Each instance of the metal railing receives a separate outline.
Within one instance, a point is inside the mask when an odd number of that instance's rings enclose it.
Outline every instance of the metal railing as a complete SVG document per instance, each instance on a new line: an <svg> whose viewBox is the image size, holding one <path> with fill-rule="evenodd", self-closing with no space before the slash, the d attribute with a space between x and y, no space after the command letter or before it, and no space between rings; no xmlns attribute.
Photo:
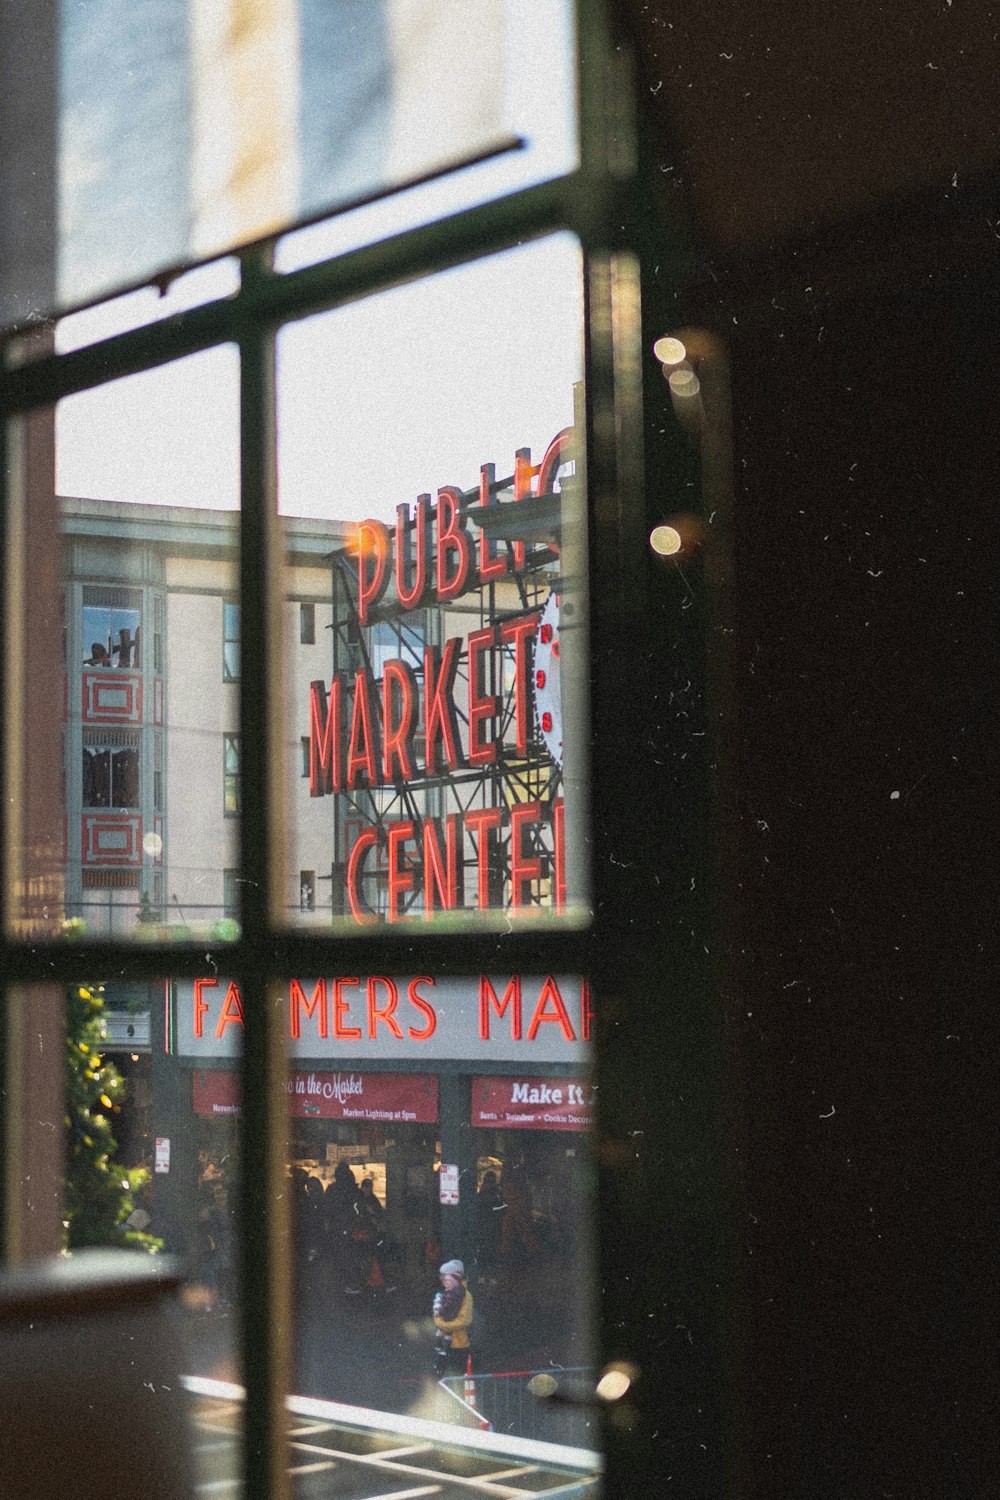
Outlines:
<svg viewBox="0 0 1000 1500"><path fill-rule="evenodd" d="M492 1432L595 1450L600 1445L599 1421L593 1397L596 1376L588 1366L556 1369L507 1371L445 1376L438 1382L453 1400L455 1423L468 1427L485 1426Z"/></svg>

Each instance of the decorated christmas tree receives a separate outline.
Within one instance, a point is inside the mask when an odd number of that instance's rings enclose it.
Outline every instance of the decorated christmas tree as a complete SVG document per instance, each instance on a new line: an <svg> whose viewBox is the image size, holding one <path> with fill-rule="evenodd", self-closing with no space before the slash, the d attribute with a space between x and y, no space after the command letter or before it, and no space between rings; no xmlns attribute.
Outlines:
<svg viewBox="0 0 1000 1500"><path fill-rule="evenodd" d="M116 1146L110 1118L119 1111L126 1087L120 1073L104 1054L108 1034L103 1020L104 1000L99 987L84 986L68 991L66 1009L66 1113L67 1147L65 1208L66 1248L70 1250L86 1247L125 1247L153 1252L161 1248L162 1242L128 1221L136 1214L135 1192L148 1181L148 1172L141 1168L126 1168L114 1161Z"/></svg>

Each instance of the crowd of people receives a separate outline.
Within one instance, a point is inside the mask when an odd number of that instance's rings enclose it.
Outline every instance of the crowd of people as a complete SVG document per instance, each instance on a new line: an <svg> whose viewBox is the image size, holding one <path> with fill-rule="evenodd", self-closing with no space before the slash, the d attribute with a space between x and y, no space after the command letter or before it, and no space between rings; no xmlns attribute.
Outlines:
<svg viewBox="0 0 1000 1500"><path fill-rule="evenodd" d="M199 1203L197 1225L196 1263L197 1279L205 1290L205 1310L226 1313L231 1311L235 1286L233 1258L235 1236L234 1209L228 1187L221 1176L208 1173L199 1180Z"/></svg>
<svg viewBox="0 0 1000 1500"><path fill-rule="evenodd" d="M301 1290L307 1293L320 1279L325 1287L338 1289L350 1296L386 1289L385 1211L375 1192L373 1179L366 1175L359 1184L349 1164L342 1160L336 1167L332 1181L325 1187L320 1178L296 1166L291 1173L298 1272Z"/></svg>
<svg viewBox="0 0 1000 1500"><path fill-rule="evenodd" d="M580 1272L575 1227L543 1170L518 1150L504 1159L480 1160L474 1217L460 1246L442 1244L441 1211L436 1190L421 1198L417 1214L407 1199L399 1200L395 1221L378 1194L383 1180L377 1164L340 1160L329 1179L311 1164L290 1164L294 1290L297 1325L302 1330L339 1329L338 1338L353 1328L356 1342L348 1357L341 1348L338 1376L360 1388L367 1379L364 1350L381 1349L403 1329L418 1330L427 1374L464 1376L469 1359L477 1370L496 1368L533 1357L538 1349L558 1348L560 1358L582 1360L580 1336L572 1315L567 1322L564 1291ZM206 1154L199 1171L198 1264L195 1278L204 1291L205 1309L226 1316L237 1287L234 1164ZM330 1388L323 1339L312 1343L304 1334L299 1349L303 1387ZM410 1354L398 1360L399 1379L413 1378Z"/></svg>
<svg viewBox="0 0 1000 1500"><path fill-rule="evenodd" d="M359 1177L346 1160L339 1161L329 1183L298 1164L290 1169L297 1296L303 1304L334 1295L373 1297L392 1289L403 1268L386 1231L386 1212L369 1171ZM525 1267L545 1257L546 1226L535 1213L529 1175L520 1152L505 1162L501 1171L485 1170L476 1193L475 1240L467 1248L472 1277L484 1293L506 1285L510 1276L519 1276ZM233 1197L227 1175L211 1162L200 1163L197 1259L199 1281L207 1290L207 1306L226 1311L232 1299L235 1230ZM435 1279L442 1249L433 1202L423 1257L428 1280Z"/></svg>

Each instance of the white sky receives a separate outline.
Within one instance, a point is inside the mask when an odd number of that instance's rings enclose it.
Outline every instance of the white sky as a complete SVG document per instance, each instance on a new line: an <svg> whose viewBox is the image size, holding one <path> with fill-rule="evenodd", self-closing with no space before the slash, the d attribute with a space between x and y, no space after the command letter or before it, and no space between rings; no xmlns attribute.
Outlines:
<svg viewBox="0 0 1000 1500"><path fill-rule="evenodd" d="M279 339L279 501L285 514L392 519L397 504L450 482L467 489L477 481L480 462L496 462L498 477L513 473L515 448L529 445L538 458L551 438L573 419L573 386L581 371L581 274L579 249L570 236L560 235L286 328Z"/></svg>
<svg viewBox="0 0 1000 1500"><path fill-rule="evenodd" d="M396 504L444 484L473 485L481 462L495 462L500 476L512 473L515 448L529 446L537 460L552 436L573 419L573 385L582 375L582 286L579 248L569 235L559 235L286 327L279 336L279 504L284 514L338 519L393 518ZM57 489L60 494L113 500L231 509L238 505L238 356L230 345L66 399L57 408ZM511 110L532 148L287 237L278 257L281 270L317 258L567 168L571 154L572 83L565 0L556 0L546 20L559 34L539 38L539 0L514 0L516 53L511 70ZM59 347L71 348L236 289L236 264L230 259L189 272L161 300L152 290L136 293L61 320Z"/></svg>

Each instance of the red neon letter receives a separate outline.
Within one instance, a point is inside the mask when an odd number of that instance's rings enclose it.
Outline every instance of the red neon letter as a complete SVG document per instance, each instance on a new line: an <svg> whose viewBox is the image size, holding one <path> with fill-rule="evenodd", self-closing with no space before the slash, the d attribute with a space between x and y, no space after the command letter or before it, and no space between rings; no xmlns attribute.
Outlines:
<svg viewBox="0 0 1000 1500"><path fill-rule="evenodd" d="M334 978L332 1004L333 1009L334 1037L343 1040L360 1040L362 1035L361 1029L345 1025L345 1018L349 1011L349 1001L343 998L343 989L347 986L357 986L360 982L357 978Z"/></svg>
<svg viewBox="0 0 1000 1500"><path fill-rule="evenodd" d="M492 808L470 810L464 815L465 827L477 841L478 899L478 910L489 910L489 832L501 826L501 810Z"/></svg>
<svg viewBox="0 0 1000 1500"><path fill-rule="evenodd" d="M537 823L541 815L541 803L535 802L515 805L511 810L510 857L511 901L515 910L531 903L523 899L524 887L534 881L540 880L542 872L542 862L540 857L532 857L526 854L523 845L525 823Z"/></svg>
<svg viewBox="0 0 1000 1500"><path fill-rule="evenodd" d="M332 680L329 701L323 681L319 680L310 683L310 719L309 754L310 796L317 797L341 791L341 680L339 675Z"/></svg>
<svg viewBox="0 0 1000 1500"><path fill-rule="evenodd" d="M537 490L538 495L551 493L556 474L561 464L572 459L571 447L575 433L571 426L561 430L550 443L539 466Z"/></svg>
<svg viewBox="0 0 1000 1500"><path fill-rule="evenodd" d="M514 976L510 979L504 992L503 999L499 999L488 976L480 976L479 1007L479 1035L481 1040L490 1040L490 1014L491 1008L501 1019L509 1007L511 1011L511 1035L513 1040L520 1041L522 1034L522 996L520 976Z"/></svg>
<svg viewBox="0 0 1000 1500"><path fill-rule="evenodd" d="M462 493L450 485L439 489L437 507L436 570L437 596L439 601L446 601L460 595L467 588L471 559L471 546L466 530L466 518L460 510ZM449 578L447 558L449 551L457 554L454 570Z"/></svg>
<svg viewBox="0 0 1000 1500"><path fill-rule="evenodd" d="M427 543L429 494L422 494L417 499L415 517L412 524L414 539L413 549L414 557L412 586L408 588L406 582L410 569L410 536L411 528L409 506L404 504L397 507L395 533L395 570L396 588L400 606L404 610L411 610L421 603L427 591Z"/></svg>
<svg viewBox="0 0 1000 1500"><path fill-rule="evenodd" d="M459 863L458 856L461 818L459 814L450 814L446 821L446 851L444 864L435 820L425 819L423 825L423 881L425 917L429 920L433 915L435 891L442 909L450 911L459 907Z"/></svg>
<svg viewBox="0 0 1000 1500"><path fill-rule="evenodd" d="M395 769L398 765L398 779L404 782L413 777L412 738L417 712L417 689L415 675L410 667L400 659L391 659L385 662L382 681L383 777L385 782L393 781L397 774ZM393 715L394 687L398 689L400 708L398 720Z"/></svg>
<svg viewBox="0 0 1000 1500"><path fill-rule="evenodd" d="M378 728L369 697L367 671L362 667L356 672L351 726L346 767L346 782L348 790L352 790L357 784L359 772L364 771L368 786L373 788L379 785L379 757L377 749Z"/></svg>
<svg viewBox="0 0 1000 1500"><path fill-rule="evenodd" d="M468 663L468 762L473 766L494 763L497 757L497 746L495 738L483 738L483 732L488 722L494 719L497 711L498 695L481 695L480 688L486 665L482 658L484 651L495 643L495 630L491 627L470 634L467 641Z"/></svg>
<svg viewBox="0 0 1000 1500"><path fill-rule="evenodd" d="M376 845L378 837L377 830L369 827L360 834L353 845L349 856L346 874L347 893L352 914L358 924L370 923L377 920L373 915L366 915L361 907L357 887L359 869L368 850Z"/></svg>
<svg viewBox="0 0 1000 1500"><path fill-rule="evenodd" d="M424 648L424 714L425 736L425 769L432 774L437 768L437 740L441 738L447 769L454 771L462 763L456 710L452 696L452 689L458 666L461 642L457 636L446 641L443 651L431 646Z"/></svg>
<svg viewBox="0 0 1000 1500"><path fill-rule="evenodd" d="M410 1003L424 1015L427 1023L421 1031L409 1026L408 1031L409 1038L416 1041L424 1041L429 1039L435 1032L437 1025L437 1017L433 1006L417 991L417 986L425 984L434 985L436 980L427 976L411 978L407 992Z"/></svg>
<svg viewBox="0 0 1000 1500"><path fill-rule="evenodd" d="M217 1039L222 1038L228 1025L235 1024L242 1026L243 1022L242 1004L239 992L235 982L229 982L219 1019L216 1026L215 1034Z"/></svg>
<svg viewBox="0 0 1000 1500"><path fill-rule="evenodd" d="M560 798L555 800L553 807L553 844L555 875L555 906L557 911L565 910L566 898L565 837L565 808L564 799Z"/></svg>
<svg viewBox="0 0 1000 1500"><path fill-rule="evenodd" d="M494 556L486 530L482 529L480 533L479 546L479 572L480 582L484 584L505 576L508 570L507 555ZM479 498L480 506L485 507L495 505L495 464L481 465L480 477Z"/></svg>
<svg viewBox="0 0 1000 1500"><path fill-rule="evenodd" d="M311 1018L318 1013L318 1036L325 1039L328 1035L328 1017L326 981L322 978L315 983L311 999L307 1000L303 989L298 980L292 979L290 983L289 1001L290 1009L290 1034L293 1039L298 1039L301 1035L301 1013L304 1009L307 1018Z"/></svg>
<svg viewBox="0 0 1000 1500"><path fill-rule="evenodd" d="M407 868L401 846L414 837L416 823L411 819L390 822L388 829L388 921L394 923L400 920L400 896L413 889L414 875L412 867Z"/></svg>
<svg viewBox="0 0 1000 1500"><path fill-rule="evenodd" d="M581 980L581 1039L585 1042L589 1042L591 1037L591 1030L593 1014L590 985L588 980L584 976Z"/></svg>
<svg viewBox="0 0 1000 1500"><path fill-rule="evenodd" d="M514 653L514 678L516 745L519 754L526 754L529 734L531 696L528 692L529 670L527 644L537 629L540 617L537 612L527 616L505 622L501 627L501 638L504 645L512 644Z"/></svg>
<svg viewBox="0 0 1000 1500"><path fill-rule="evenodd" d="M559 1024L566 1042L574 1042L576 1038L569 1017L554 979L550 975L544 982L527 1035L528 1042L533 1041L542 1022L554 1022ZM553 1007L551 1013L547 1008L550 1001Z"/></svg>
<svg viewBox="0 0 1000 1500"><path fill-rule="evenodd" d="M203 988L216 987L218 983L218 979L199 979L194 981L194 1034L197 1039L203 1038L203 1022L205 1014L209 1011L209 1004L202 997Z"/></svg>
<svg viewBox="0 0 1000 1500"><path fill-rule="evenodd" d="M531 478L538 473L538 468L531 465L530 458L530 447L516 450L515 459L514 484L514 500L519 501L532 496ZM513 545L513 571L518 572L524 570L526 562L526 545L524 541L515 541Z"/></svg>
<svg viewBox="0 0 1000 1500"><path fill-rule="evenodd" d="M369 977L367 984L368 1039L375 1039L377 1024L381 1020L396 1039L403 1040L402 1029L393 1017L398 1003L398 992L394 981L387 977ZM387 994L387 1002L382 1008L376 1004L376 986L385 986Z"/></svg>
<svg viewBox="0 0 1000 1500"><path fill-rule="evenodd" d="M358 577L358 604L360 623L367 623L369 606L378 602L384 594L388 581L388 562L390 546L389 530L381 521L367 520L359 524L357 531ZM368 565L368 559L373 561L370 569Z"/></svg>

